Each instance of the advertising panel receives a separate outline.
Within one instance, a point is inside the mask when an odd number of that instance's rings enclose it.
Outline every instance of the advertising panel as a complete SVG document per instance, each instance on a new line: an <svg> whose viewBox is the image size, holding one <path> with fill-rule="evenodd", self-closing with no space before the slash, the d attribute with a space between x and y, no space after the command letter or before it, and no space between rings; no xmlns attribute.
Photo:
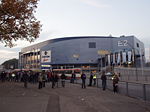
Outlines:
<svg viewBox="0 0 150 112"><path fill-rule="evenodd" d="M46 63L51 62L51 50L47 51L41 51L41 63Z"/></svg>

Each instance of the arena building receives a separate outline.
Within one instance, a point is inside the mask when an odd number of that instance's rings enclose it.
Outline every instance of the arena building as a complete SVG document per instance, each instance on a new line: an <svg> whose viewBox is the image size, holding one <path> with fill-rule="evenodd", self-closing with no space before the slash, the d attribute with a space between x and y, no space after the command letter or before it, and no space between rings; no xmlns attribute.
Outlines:
<svg viewBox="0 0 150 112"><path fill-rule="evenodd" d="M144 44L135 37L133 36L122 36L118 37L106 36L85 36L81 37L70 37L58 38L49 40L30 46L23 48L19 54L19 68L22 69L65 69L78 68L84 70L99 70L100 67L113 66L120 66L127 65L138 66L142 63L139 62L145 62L145 55Z"/></svg>

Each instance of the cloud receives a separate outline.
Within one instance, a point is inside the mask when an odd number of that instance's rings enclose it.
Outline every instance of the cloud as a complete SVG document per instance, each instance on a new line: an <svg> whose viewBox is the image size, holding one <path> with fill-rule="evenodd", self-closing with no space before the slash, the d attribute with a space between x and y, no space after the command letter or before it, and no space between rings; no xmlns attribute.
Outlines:
<svg viewBox="0 0 150 112"><path fill-rule="evenodd" d="M0 50L0 55L1 53L0 58L4 58L2 59L6 58L4 59L17 58L18 57L18 53L13 51L5 50Z"/></svg>
<svg viewBox="0 0 150 112"><path fill-rule="evenodd" d="M95 0L79 0L85 4L95 7L100 8L109 8L112 7L108 4L104 4L99 2Z"/></svg>
<svg viewBox="0 0 150 112"><path fill-rule="evenodd" d="M54 30L56 31L52 30L54 31L43 32L41 33L39 38L38 38L33 42L30 43L30 42L23 40L19 40L16 42L14 42L18 45L12 48L19 48L21 51L21 47L22 48L36 44L50 39L53 39L58 32L59 31Z"/></svg>
<svg viewBox="0 0 150 112"><path fill-rule="evenodd" d="M1 65L4 61L15 58L18 58L18 52L12 51L13 50L8 50L2 49L4 50L0 50L0 55L1 53L0 58L0 63Z"/></svg>
<svg viewBox="0 0 150 112"><path fill-rule="evenodd" d="M16 53L11 51L6 50L0 50L0 54L9 54Z"/></svg>

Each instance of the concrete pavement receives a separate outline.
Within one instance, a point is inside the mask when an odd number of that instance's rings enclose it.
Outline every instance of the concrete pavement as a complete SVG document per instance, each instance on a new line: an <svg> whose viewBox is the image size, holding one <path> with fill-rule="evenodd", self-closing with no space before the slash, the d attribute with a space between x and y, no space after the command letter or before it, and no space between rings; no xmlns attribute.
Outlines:
<svg viewBox="0 0 150 112"><path fill-rule="evenodd" d="M102 91L102 89L94 87L87 87L86 89L82 89L80 85L67 83L65 88L62 88L60 84L58 88L52 89L50 83L46 84L46 87L41 89L41 90L37 89L38 85L36 84L29 84L27 89L23 88L23 84L21 83L16 83L12 82L12 83L7 82L5 83L0 83L0 112L150 112L150 103L139 100L121 95L117 94L114 94L113 92L106 90L107 91Z"/></svg>

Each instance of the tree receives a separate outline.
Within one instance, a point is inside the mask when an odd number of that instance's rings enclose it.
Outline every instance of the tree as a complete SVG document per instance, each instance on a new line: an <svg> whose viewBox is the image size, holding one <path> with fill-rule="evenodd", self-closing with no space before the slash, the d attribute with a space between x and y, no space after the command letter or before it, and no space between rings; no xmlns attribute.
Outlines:
<svg viewBox="0 0 150 112"><path fill-rule="evenodd" d="M18 67L18 59L14 59L16 58L8 60L1 64L3 65L5 69L17 69Z"/></svg>
<svg viewBox="0 0 150 112"><path fill-rule="evenodd" d="M6 47L7 46L12 47L14 46L14 41L21 40L26 40L30 42L32 42L37 38L38 38L40 33L41 27L40 21L39 21L35 18L34 14L36 11L34 10L38 7L37 6L39 0L0 0L0 42L4 43Z"/></svg>

